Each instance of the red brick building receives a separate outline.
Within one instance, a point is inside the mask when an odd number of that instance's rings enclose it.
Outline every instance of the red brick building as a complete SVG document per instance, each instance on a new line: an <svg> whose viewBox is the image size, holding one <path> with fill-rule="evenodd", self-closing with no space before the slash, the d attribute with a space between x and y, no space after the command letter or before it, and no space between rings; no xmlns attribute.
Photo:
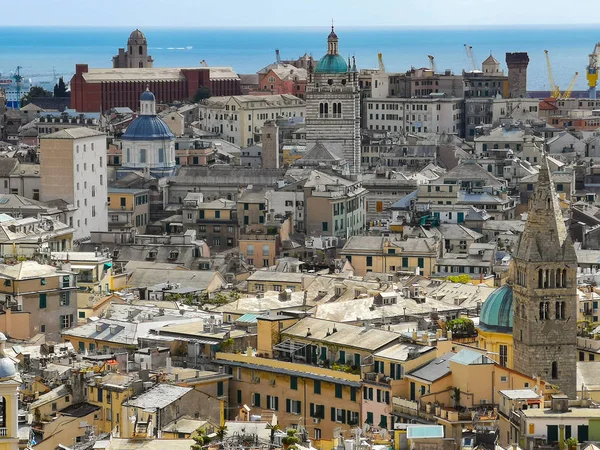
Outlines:
<svg viewBox="0 0 600 450"><path fill-rule="evenodd" d="M129 107L134 111L138 110L140 96L148 87L154 93L157 103L171 103L175 101L183 101L192 99L200 86L209 87L213 96L241 95L240 84L240 79L233 69L228 67L177 68L157 68L89 69L87 64L77 64L75 74L70 81L71 95L71 108L84 112L103 112L115 107Z"/></svg>
<svg viewBox="0 0 600 450"><path fill-rule="evenodd" d="M268 67L266 73L259 73L259 87L261 93L270 92L273 94L290 94L302 99L305 99L305 94L307 82L307 70L302 68L297 68L289 64L276 64Z"/></svg>

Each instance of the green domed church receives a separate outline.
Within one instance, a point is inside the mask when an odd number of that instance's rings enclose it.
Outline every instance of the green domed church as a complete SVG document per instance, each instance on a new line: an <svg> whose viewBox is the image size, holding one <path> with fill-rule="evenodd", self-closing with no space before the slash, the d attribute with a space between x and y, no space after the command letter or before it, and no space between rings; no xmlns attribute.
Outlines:
<svg viewBox="0 0 600 450"><path fill-rule="evenodd" d="M311 157L317 165L325 153L331 157L326 161L329 165L332 158L345 168L349 174L360 174L360 93L358 79L358 72L354 58L346 60L339 54L338 37L333 26L327 40L327 52L318 62L315 67L309 66L308 80L306 94L306 134L307 152L300 164L311 164Z"/></svg>

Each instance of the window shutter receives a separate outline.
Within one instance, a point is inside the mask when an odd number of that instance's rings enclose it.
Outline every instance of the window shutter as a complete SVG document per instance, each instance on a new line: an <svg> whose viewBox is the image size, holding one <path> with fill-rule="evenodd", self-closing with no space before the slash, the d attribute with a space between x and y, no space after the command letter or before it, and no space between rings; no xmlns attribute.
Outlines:
<svg viewBox="0 0 600 450"><path fill-rule="evenodd" d="M275 410L278 411L279 409L278 401L278 397L274 397L275 403Z"/></svg>
<svg viewBox="0 0 600 450"><path fill-rule="evenodd" d="M299 414L303 413L302 412L302 403L303 402L299 401L297 403L297 411L295 411Z"/></svg>
<svg viewBox="0 0 600 450"><path fill-rule="evenodd" d="M291 412L291 403L290 399L286 399L286 412L289 413Z"/></svg>
<svg viewBox="0 0 600 450"><path fill-rule="evenodd" d="M310 417L314 417L315 415L314 403L310 403Z"/></svg>
<svg viewBox="0 0 600 450"><path fill-rule="evenodd" d="M396 379L395 377L396 365L395 363L390 363L390 376L392 379Z"/></svg>
<svg viewBox="0 0 600 450"><path fill-rule="evenodd" d="M389 391L385 391L385 403L389 404L390 402L390 393Z"/></svg>
<svg viewBox="0 0 600 450"><path fill-rule="evenodd" d="M271 397L272 396L268 395L266 397L266 408L271 408Z"/></svg>
<svg viewBox="0 0 600 450"><path fill-rule="evenodd" d="M368 399L368 389L365 385L365 387L363 387L363 397L366 399Z"/></svg>
<svg viewBox="0 0 600 450"><path fill-rule="evenodd" d="M356 401L356 389L355 387L351 387L350 390L350 400L352 401Z"/></svg>
<svg viewBox="0 0 600 450"><path fill-rule="evenodd" d="M381 390L379 389L377 389L377 402L381 402Z"/></svg>
<svg viewBox="0 0 600 450"><path fill-rule="evenodd" d="M345 424L346 422L346 410L342 409L342 423Z"/></svg>
<svg viewBox="0 0 600 450"><path fill-rule="evenodd" d="M331 407L331 421L334 422L336 421L336 411L334 407Z"/></svg>

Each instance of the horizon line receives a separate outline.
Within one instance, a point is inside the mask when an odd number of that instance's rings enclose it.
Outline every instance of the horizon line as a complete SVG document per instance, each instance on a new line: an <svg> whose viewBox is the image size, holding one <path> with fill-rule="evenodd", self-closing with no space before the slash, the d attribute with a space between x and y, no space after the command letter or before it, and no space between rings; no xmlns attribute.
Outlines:
<svg viewBox="0 0 600 450"><path fill-rule="evenodd" d="M216 30L225 29L229 30L234 29L245 29L258 30L262 29L313 30L328 28L330 26L312 25L240 25L212 26L177 26L145 25L39 25L0 24L0 31L2 28L47 29L54 29L58 28L65 29L130 29L134 27L138 29L141 27L149 29L195 29ZM588 23L555 24L551 23L543 24L482 24L478 25L468 24L426 25L343 25L337 24L336 28L344 29L367 30L423 29L486 29L547 28L559 29L579 27L593 27L600 26L600 22Z"/></svg>

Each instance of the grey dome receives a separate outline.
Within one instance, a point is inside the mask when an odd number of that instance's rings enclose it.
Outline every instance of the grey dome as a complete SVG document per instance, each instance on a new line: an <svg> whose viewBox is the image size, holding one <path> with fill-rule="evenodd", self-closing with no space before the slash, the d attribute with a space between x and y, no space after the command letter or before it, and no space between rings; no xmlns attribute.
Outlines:
<svg viewBox="0 0 600 450"><path fill-rule="evenodd" d="M143 32L142 33L139 29L135 29L130 35L128 42L131 43L140 43L140 41L146 41L146 38Z"/></svg>
<svg viewBox="0 0 600 450"><path fill-rule="evenodd" d="M14 363L7 357L2 357L4 358L0 358L0 379L10 378L16 375L17 371Z"/></svg>

